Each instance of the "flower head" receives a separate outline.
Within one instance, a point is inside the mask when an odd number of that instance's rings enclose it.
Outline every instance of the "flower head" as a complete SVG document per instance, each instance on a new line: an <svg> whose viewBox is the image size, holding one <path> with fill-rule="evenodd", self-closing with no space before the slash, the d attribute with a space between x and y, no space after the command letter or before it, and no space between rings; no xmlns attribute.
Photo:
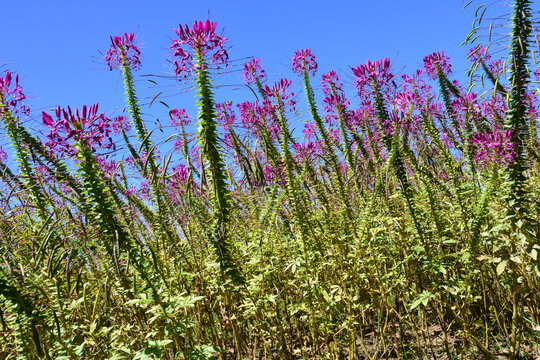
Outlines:
<svg viewBox="0 0 540 360"><path fill-rule="evenodd" d="M228 126L230 126L236 123L236 116L232 108L232 103L233 102L229 101L228 102L220 103L221 104L216 104L216 111L217 115L216 119L222 124Z"/></svg>
<svg viewBox="0 0 540 360"><path fill-rule="evenodd" d="M501 131L494 130L492 133L476 134L471 141L477 146L478 150L475 156L477 161L482 164L485 165L492 163L497 164L512 164L516 154L513 147L512 139L513 135L511 130Z"/></svg>
<svg viewBox="0 0 540 360"><path fill-rule="evenodd" d="M332 94L334 92L338 93L339 92L343 92L343 85L340 81L340 80L335 71L330 71L330 72L322 75L322 81L321 83L323 87L323 93L326 95Z"/></svg>
<svg viewBox="0 0 540 360"><path fill-rule="evenodd" d="M245 63L243 73L245 83L249 85L258 81L263 81L266 77L265 71L264 71L259 63L260 60L254 58Z"/></svg>
<svg viewBox="0 0 540 360"><path fill-rule="evenodd" d="M124 33L124 36L111 36L111 46L106 53L105 59L110 70L117 69L122 66L127 66L134 70L140 69L141 63L139 58L140 52L134 43L135 35L132 33Z"/></svg>
<svg viewBox="0 0 540 360"><path fill-rule="evenodd" d="M44 111L42 114L42 119L44 124L51 129L47 137L51 140L46 143L51 149L55 149L73 156L75 150L71 142L80 142L94 150L98 147L103 147L109 149L115 149L115 145L110 136L110 119L106 117L103 113L98 113L98 103L89 107L83 105L81 111L77 109L73 113L69 106L67 110L59 107L55 110L55 119Z"/></svg>
<svg viewBox="0 0 540 360"><path fill-rule="evenodd" d="M301 74L305 71L313 75L315 74L318 66L314 55L312 54L310 49L300 49L295 52L292 63L293 71L296 73Z"/></svg>
<svg viewBox="0 0 540 360"><path fill-rule="evenodd" d="M438 76L438 72L441 71L444 75L448 75L451 71L451 65L449 62L449 58L442 52L439 53L435 52L429 55L424 58L424 66L427 73L432 79L436 79Z"/></svg>
<svg viewBox="0 0 540 360"><path fill-rule="evenodd" d="M126 116L122 115L121 115L114 118L111 123L112 133L116 134L120 134L123 132L128 132L131 128L131 124Z"/></svg>
<svg viewBox="0 0 540 360"><path fill-rule="evenodd" d="M0 147L0 163L5 163L7 160L8 156L6 152L5 152L1 146Z"/></svg>
<svg viewBox="0 0 540 360"><path fill-rule="evenodd" d="M264 86L263 91L267 96L272 97L280 97L281 99L285 99L289 97L289 95L293 94L295 93L287 93L286 91L292 83L292 81L290 80L284 79L280 79L278 82L274 83L273 87L271 88L267 85Z"/></svg>
<svg viewBox="0 0 540 360"><path fill-rule="evenodd" d="M306 143L303 144L297 143L293 145L294 151L295 149L294 157L297 162L301 163L305 161L311 161L314 156L318 155L321 151L320 146L317 142L309 141L306 145Z"/></svg>
<svg viewBox="0 0 540 360"><path fill-rule="evenodd" d="M184 109L172 109L169 113L171 121L171 125L174 126L180 126L189 125L190 121L186 110Z"/></svg>
<svg viewBox="0 0 540 360"><path fill-rule="evenodd" d="M228 54L224 47L224 43L228 39L216 34L217 23L207 20L204 22L200 21L196 21L190 29L187 25L179 25L179 29L174 29L179 38L174 40L170 48L174 50L174 56L181 58L174 62L176 75L181 75L189 72L197 66L193 62L194 56L201 56L205 58L210 57L210 61L215 64L226 64L228 60Z"/></svg>
<svg viewBox="0 0 540 360"><path fill-rule="evenodd" d="M304 135L305 139L306 139L309 141L313 140L312 139L312 138L316 138L317 128L316 124L314 123L304 124L304 128L302 131Z"/></svg>
<svg viewBox="0 0 540 360"><path fill-rule="evenodd" d="M271 89L268 85L264 85L263 92L266 96L278 99L278 103L288 99L287 103L288 107L289 105L293 110L296 103L292 97L294 96L294 92L287 92L287 90L290 86L292 82L291 80L282 79L275 83Z"/></svg>
<svg viewBox="0 0 540 360"><path fill-rule="evenodd" d="M181 164L176 166L173 169L173 173L170 179L171 183L171 185L173 188L181 193L185 192L184 186L187 184L189 176L188 170L186 166L187 165Z"/></svg>
<svg viewBox="0 0 540 360"><path fill-rule="evenodd" d="M478 62L476 61L481 60L485 62L489 61L492 57L487 53L487 49L482 46L478 44L478 45L471 49L468 54L468 58L473 62Z"/></svg>
<svg viewBox="0 0 540 360"><path fill-rule="evenodd" d="M22 87L18 84L18 75L16 75L13 82L13 78L12 73L6 72L3 78L0 75L0 112L8 111L11 110L20 111L28 115L29 109L25 106L17 106L20 102L26 98L22 91Z"/></svg>
<svg viewBox="0 0 540 360"><path fill-rule="evenodd" d="M390 60L387 58L385 58L380 60L372 62L368 60L365 64L364 64L351 69L356 77L356 84L358 88L362 88L363 86L375 83L379 86L388 84L393 77L393 75L390 71Z"/></svg>

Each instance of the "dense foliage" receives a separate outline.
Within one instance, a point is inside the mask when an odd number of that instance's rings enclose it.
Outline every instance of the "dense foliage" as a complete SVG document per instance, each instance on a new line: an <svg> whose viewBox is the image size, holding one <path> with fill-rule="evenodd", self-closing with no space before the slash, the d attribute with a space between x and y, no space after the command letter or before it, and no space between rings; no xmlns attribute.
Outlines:
<svg viewBox="0 0 540 360"><path fill-rule="evenodd" d="M261 359L496 358L504 355L512 359L540 357L540 265L540 162L538 82L540 73L529 57L533 26L529 0L515 0L509 62L490 57L489 48L476 44L471 51L471 85L454 80L450 60L442 51L424 57L424 68L412 74L395 74L388 58L352 67L355 96L351 98L334 70L317 78L317 60L309 48L296 51L291 64L306 97L305 126L301 136L289 128L299 98L291 92L292 80L281 79L272 85L257 58L244 64L244 80L256 95L254 101L215 103L212 73L229 62L225 38L216 33L216 23L208 21L178 27L173 43L175 75L196 85L199 111L195 124L184 109L170 109L169 116L174 130L163 149L173 148L162 157L143 116L135 90L134 73L141 65L134 35L113 36L105 58L110 69L121 71L125 83L127 115L111 119L94 105L43 112L41 119L48 136L40 137L24 124L29 113L18 78L8 71L0 77L0 119L11 149L0 150L0 359ZM312 83L321 81L322 94L315 93ZM8 154L18 162L16 168L8 165ZM127 151L113 151L121 144Z"/></svg>

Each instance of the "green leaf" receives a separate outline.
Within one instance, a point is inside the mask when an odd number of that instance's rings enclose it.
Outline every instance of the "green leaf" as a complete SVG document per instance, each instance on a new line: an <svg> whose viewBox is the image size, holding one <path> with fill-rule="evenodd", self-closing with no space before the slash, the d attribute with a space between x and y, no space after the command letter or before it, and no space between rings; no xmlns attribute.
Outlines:
<svg viewBox="0 0 540 360"><path fill-rule="evenodd" d="M508 262L508 260L506 259L504 260L503 260L497 265L496 270L497 275L501 275L504 271Z"/></svg>

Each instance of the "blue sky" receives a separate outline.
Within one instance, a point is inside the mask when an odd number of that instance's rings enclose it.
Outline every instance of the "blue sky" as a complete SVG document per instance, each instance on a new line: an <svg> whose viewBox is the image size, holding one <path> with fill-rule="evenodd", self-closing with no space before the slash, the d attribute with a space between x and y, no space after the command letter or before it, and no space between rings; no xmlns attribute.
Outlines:
<svg viewBox="0 0 540 360"><path fill-rule="evenodd" d="M227 86L217 90L216 99L222 101L229 99L253 100L242 85L241 60L252 56L260 58L272 82L282 77L295 78L289 68L295 49L311 48L319 63L319 72L313 82L318 84L322 74L330 70L339 70L342 76L350 73L350 67L363 63L368 59L390 58L396 71L411 72L420 67L424 56L441 49L452 59L455 76L463 77L468 64L466 57L468 48L460 46L471 28L479 2L475 1L465 11L461 0L429 0L283 1L209 1L146 1L68 1L4 0L0 25L0 71L9 70L20 74L20 80L36 119L41 112L59 105L77 107L98 102L101 111L116 115L124 106L121 73L107 69L102 57L109 45L109 36L135 31L142 54L142 69L136 73L139 97L145 103L162 90L163 98L170 106L187 108L194 115L194 92L176 84L171 75L171 69L167 61L171 54L168 48L175 34L173 30L179 25L209 18L218 22L218 26L229 39L230 57L233 61L232 72L216 80ZM500 0L488 7L485 17L497 17L512 10ZM143 109L149 122L158 117L165 123L164 107L156 102L151 109ZM159 75L164 77L143 77L148 74ZM157 86L150 83L148 78L158 82Z"/></svg>

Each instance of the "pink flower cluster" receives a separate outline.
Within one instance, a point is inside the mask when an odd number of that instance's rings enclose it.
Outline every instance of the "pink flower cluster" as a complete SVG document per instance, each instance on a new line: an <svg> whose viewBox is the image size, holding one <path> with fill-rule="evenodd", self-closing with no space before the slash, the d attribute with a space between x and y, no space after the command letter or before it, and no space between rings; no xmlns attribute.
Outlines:
<svg viewBox="0 0 540 360"><path fill-rule="evenodd" d="M224 48L224 43L228 39L216 34L217 23L206 20L205 22L199 21L194 23L192 27L179 25L179 29L175 29L176 34L179 36L179 40L174 39L170 48L174 50L174 56L181 58L174 62L176 75L184 75L195 69L195 65L193 62L194 56L201 56L205 58L210 57L210 61L215 64L226 64L228 60L228 56L227 52Z"/></svg>
<svg viewBox="0 0 540 360"><path fill-rule="evenodd" d="M426 56L423 61L424 61L424 67L427 73L430 78L435 79L438 77L438 71L441 71L444 75L448 75L451 71L451 65L449 61L449 57L448 57L442 52L439 53L435 52L430 55Z"/></svg>
<svg viewBox="0 0 540 360"><path fill-rule="evenodd" d="M292 83L292 80L280 79L276 84L275 82L271 89L268 85L264 85L263 92L266 96L275 98L280 100L278 101L289 100L285 103L292 109L294 109L296 102L293 98L295 94L292 92L286 92Z"/></svg>
<svg viewBox="0 0 540 360"><path fill-rule="evenodd" d="M232 107L232 101L216 104L216 118L219 123L225 126L231 126L235 124L236 122L236 117Z"/></svg>
<svg viewBox="0 0 540 360"><path fill-rule="evenodd" d="M314 55L312 54L310 49L301 49L296 51L293 57L292 66L294 72L300 74L306 71L313 76L315 74L318 66Z"/></svg>
<svg viewBox="0 0 540 360"><path fill-rule="evenodd" d="M131 124L127 117L123 115L122 115L115 117L111 123L112 133L116 134L120 134L123 132L128 132L131 128Z"/></svg>
<svg viewBox="0 0 540 360"><path fill-rule="evenodd" d="M297 162L302 163L305 161L312 161L316 155L320 154L321 150L320 143L311 141L306 144L302 144L298 143L294 144L293 147L295 151L294 157Z"/></svg>
<svg viewBox="0 0 540 360"><path fill-rule="evenodd" d="M76 151L71 142L80 142L94 150L99 147L110 149L115 149L115 145L110 136L110 119L106 117L103 113L98 113L98 103L89 107L83 105L81 111L76 109L74 114L68 105L67 111L58 107L55 111L56 120L45 112L42 112L42 119L44 124L51 129L47 137L51 140L46 143L53 150L70 155L74 155Z"/></svg>
<svg viewBox="0 0 540 360"><path fill-rule="evenodd" d="M184 109L172 109L169 114L170 115L171 123L172 126L180 126L189 125L190 122L188 114L186 110Z"/></svg>
<svg viewBox="0 0 540 360"><path fill-rule="evenodd" d="M279 125L277 124L277 120L275 116L275 107L271 104L269 100L265 100L262 105L252 102L244 102L237 105L240 115L240 119L244 127L252 131L256 134L259 134L260 129L263 125L263 119L267 129L269 131L271 136L275 137L279 132Z"/></svg>
<svg viewBox="0 0 540 360"><path fill-rule="evenodd" d="M16 75L14 81L13 80L12 73L6 71L4 77L0 77L0 112L8 111L13 110L17 112L21 112L25 114L29 114L29 110L26 106L22 106L18 103L26 98L22 91L22 87L18 84L18 75Z"/></svg>
<svg viewBox="0 0 540 360"><path fill-rule="evenodd" d="M513 136L512 131L510 130L503 131L493 130L491 133L477 134L471 141L476 144L477 150L475 157L478 162L483 165L494 164L512 164L516 155L511 141Z"/></svg>
<svg viewBox="0 0 540 360"><path fill-rule="evenodd" d="M259 63L260 60L254 58L244 64L243 74L245 83L248 85L254 83L258 81L263 82L266 77L265 71L264 71Z"/></svg>
<svg viewBox="0 0 540 360"><path fill-rule="evenodd" d="M173 168L173 173L170 179L171 185L177 191L182 194L185 193L185 185L188 181L188 171L186 165L182 164L178 165Z"/></svg>
<svg viewBox="0 0 540 360"><path fill-rule="evenodd" d="M6 152L5 152L1 146L0 147L0 163L5 163L7 160L8 156Z"/></svg>
<svg viewBox="0 0 540 360"><path fill-rule="evenodd" d="M489 61L492 57L488 54L487 49L482 46L478 44L478 45L471 49L468 54L468 58L473 62L475 62L479 60L480 59L485 62Z"/></svg>
<svg viewBox="0 0 540 360"><path fill-rule="evenodd" d="M378 86L386 85L391 81L394 75L390 71L390 60L387 58L385 58L380 60L372 62L368 60L366 63L351 69L356 77L356 84L359 89L364 87L366 85L370 85L375 84Z"/></svg>
<svg viewBox="0 0 540 360"><path fill-rule="evenodd" d="M134 43L135 35L132 33L124 33L124 36L111 36L111 46L106 53L105 59L110 70L117 69L122 66L127 66L134 70L140 69L141 63L139 58L140 52L138 48Z"/></svg>

